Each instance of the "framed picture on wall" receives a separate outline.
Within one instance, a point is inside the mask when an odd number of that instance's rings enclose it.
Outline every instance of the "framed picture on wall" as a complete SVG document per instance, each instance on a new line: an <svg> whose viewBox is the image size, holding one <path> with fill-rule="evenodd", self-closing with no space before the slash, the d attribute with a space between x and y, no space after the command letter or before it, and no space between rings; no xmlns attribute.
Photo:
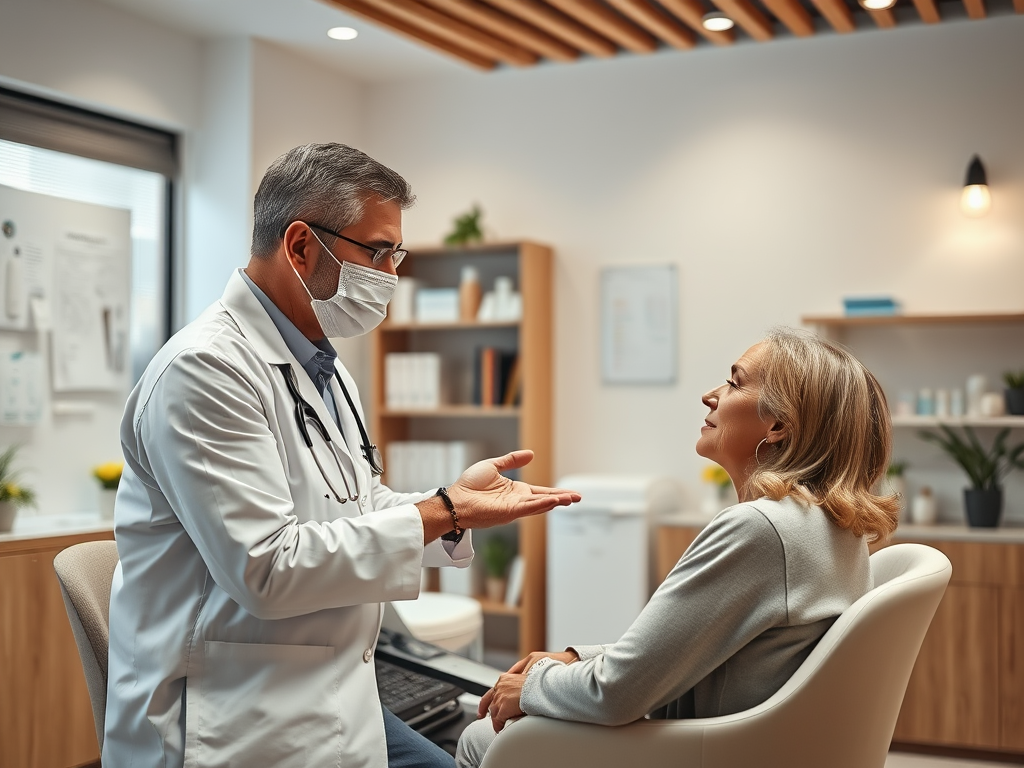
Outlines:
<svg viewBox="0 0 1024 768"><path fill-rule="evenodd" d="M676 383L678 362L678 273L675 265L607 267L601 273L601 334L602 380L608 384L642 384L665 385Z"/></svg>

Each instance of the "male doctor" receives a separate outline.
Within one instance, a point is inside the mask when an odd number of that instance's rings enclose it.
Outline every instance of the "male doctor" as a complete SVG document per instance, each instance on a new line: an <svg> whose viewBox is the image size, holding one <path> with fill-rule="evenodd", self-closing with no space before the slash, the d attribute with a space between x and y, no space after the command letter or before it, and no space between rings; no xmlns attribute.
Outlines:
<svg viewBox="0 0 1024 768"><path fill-rule="evenodd" d="M373 664L384 601L416 598L423 565L468 567L473 555L468 529L494 526L580 500L576 493L516 483L499 474L530 462L529 450L474 464L449 488L422 494L396 494L380 482L380 456L365 433L358 392L327 339L368 333L384 318L402 257L401 214L414 200L405 179L357 150L336 143L296 147L269 167L255 196L253 240L249 265L231 276L222 298L163 346L130 396L120 432L126 465L116 503L115 532L120 558L111 594L108 692L102 762L112 768L144 767L337 768L451 765L450 758L388 713L378 703Z"/></svg>

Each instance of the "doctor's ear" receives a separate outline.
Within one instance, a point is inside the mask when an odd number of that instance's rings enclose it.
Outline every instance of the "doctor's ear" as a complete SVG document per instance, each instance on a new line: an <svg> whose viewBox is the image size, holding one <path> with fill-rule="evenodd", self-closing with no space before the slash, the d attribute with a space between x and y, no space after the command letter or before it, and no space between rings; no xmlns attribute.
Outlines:
<svg viewBox="0 0 1024 768"><path fill-rule="evenodd" d="M298 272L302 272L315 264L315 258L319 251L320 246L307 224L298 220L290 223L284 230L282 237L282 246L285 256Z"/></svg>

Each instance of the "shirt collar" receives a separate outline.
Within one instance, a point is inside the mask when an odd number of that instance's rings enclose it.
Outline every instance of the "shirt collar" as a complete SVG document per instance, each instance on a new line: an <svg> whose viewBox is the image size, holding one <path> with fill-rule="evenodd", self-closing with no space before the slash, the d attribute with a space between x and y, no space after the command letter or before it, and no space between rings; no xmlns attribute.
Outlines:
<svg viewBox="0 0 1024 768"><path fill-rule="evenodd" d="M315 342L309 340L280 309L255 283L243 270L239 273L264 308L282 337L289 350L313 381L321 395L334 373L337 354L330 342L325 338Z"/></svg>

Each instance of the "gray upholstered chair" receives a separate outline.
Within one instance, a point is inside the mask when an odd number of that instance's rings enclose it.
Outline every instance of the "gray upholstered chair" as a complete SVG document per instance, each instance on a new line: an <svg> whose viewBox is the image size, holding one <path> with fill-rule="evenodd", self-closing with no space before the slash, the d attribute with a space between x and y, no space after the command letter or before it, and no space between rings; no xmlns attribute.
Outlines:
<svg viewBox="0 0 1024 768"><path fill-rule="evenodd" d="M617 728L528 716L510 724L489 748L481 768L561 768L574 765L590 768L862 768L883 768L908 681L922 642L951 575L951 564L940 551L918 544L899 544L881 550L870 557L874 588L840 616L789 681L767 701L752 709L722 717L671 721L640 721Z"/></svg>
<svg viewBox="0 0 1024 768"><path fill-rule="evenodd" d="M109 634L109 602L114 571L119 559L115 541L95 541L74 545L58 553L54 560L54 564L66 608L83 666L93 711L98 743L102 751L105 712Z"/></svg>

